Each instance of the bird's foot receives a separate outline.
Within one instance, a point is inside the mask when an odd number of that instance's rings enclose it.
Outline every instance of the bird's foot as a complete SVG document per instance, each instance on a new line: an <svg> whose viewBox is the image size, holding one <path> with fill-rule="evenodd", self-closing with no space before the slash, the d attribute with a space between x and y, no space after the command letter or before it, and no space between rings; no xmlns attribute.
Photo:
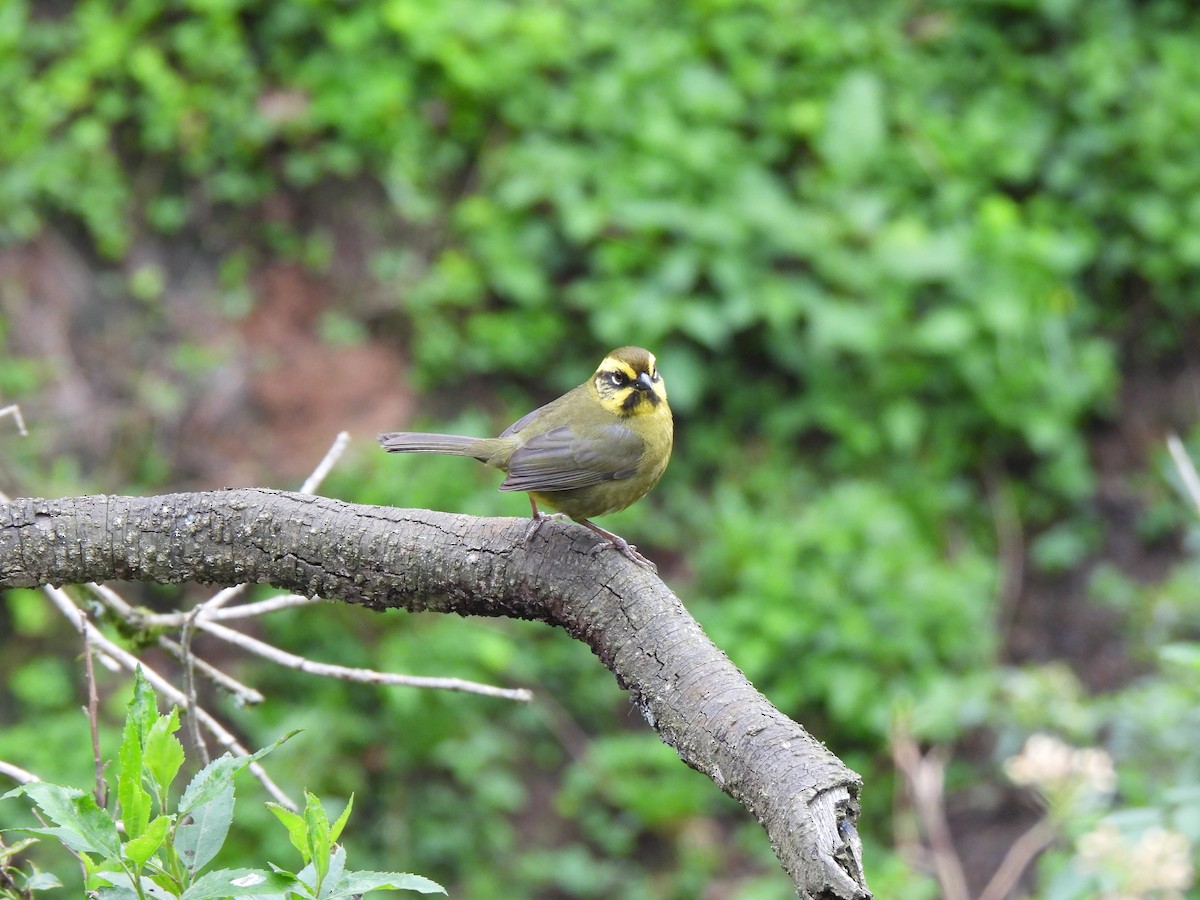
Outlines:
<svg viewBox="0 0 1200 900"><path fill-rule="evenodd" d="M534 513L526 532L524 540L524 545L527 549L543 524L550 520L566 518L565 514L559 513L551 513L547 514L535 509Z"/></svg>
<svg viewBox="0 0 1200 900"><path fill-rule="evenodd" d="M615 549L632 562L657 574L657 568L655 564L639 552L636 547L614 533L602 528L587 520L583 520L579 522L604 538L607 542L594 545L589 554L594 554L602 550L610 548Z"/></svg>

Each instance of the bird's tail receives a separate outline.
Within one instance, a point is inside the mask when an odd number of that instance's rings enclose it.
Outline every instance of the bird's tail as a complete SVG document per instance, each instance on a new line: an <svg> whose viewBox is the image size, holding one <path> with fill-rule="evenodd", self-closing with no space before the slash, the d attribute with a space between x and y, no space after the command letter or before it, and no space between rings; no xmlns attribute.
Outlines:
<svg viewBox="0 0 1200 900"><path fill-rule="evenodd" d="M445 434L410 432L398 432L378 435L378 441L387 452L403 452L430 453L472 457L485 460L491 455L485 439Z"/></svg>

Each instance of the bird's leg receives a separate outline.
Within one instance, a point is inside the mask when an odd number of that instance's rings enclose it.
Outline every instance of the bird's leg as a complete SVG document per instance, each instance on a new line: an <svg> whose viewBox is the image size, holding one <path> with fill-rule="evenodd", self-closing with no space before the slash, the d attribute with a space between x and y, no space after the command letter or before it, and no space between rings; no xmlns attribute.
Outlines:
<svg viewBox="0 0 1200 900"><path fill-rule="evenodd" d="M607 540L608 544L598 544L592 549L591 554L610 546L614 548L627 558L635 563L656 573L657 569L656 565L637 551L636 546L632 545L616 534L596 525L587 519L579 519L578 522Z"/></svg>
<svg viewBox="0 0 1200 900"><path fill-rule="evenodd" d="M525 548L529 546L532 540L539 530L543 523L550 520L563 517L563 514L557 513L548 514L540 511L533 496L529 495L532 511L532 519L530 524L527 529L524 541Z"/></svg>

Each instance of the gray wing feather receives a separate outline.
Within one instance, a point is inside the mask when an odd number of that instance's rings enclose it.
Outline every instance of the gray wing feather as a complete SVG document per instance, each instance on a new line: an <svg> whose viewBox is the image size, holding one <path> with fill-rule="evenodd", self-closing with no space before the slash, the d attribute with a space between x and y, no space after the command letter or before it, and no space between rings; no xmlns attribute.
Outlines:
<svg viewBox="0 0 1200 900"><path fill-rule="evenodd" d="M569 427L556 428L532 438L514 453L509 461L507 477L499 488L505 491L553 491L574 489L626 478L634 474L643 451L644 441L631 430L621 425L611 425L589 430L581 437Z"/></svg>

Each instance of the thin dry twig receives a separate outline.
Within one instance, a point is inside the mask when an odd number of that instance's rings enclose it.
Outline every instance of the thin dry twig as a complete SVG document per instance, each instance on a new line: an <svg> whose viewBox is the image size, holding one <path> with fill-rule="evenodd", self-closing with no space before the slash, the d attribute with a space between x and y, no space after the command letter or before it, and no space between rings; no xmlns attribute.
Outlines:
<svg viewBox="0 0 1200 900"><path fill-rule="evenodd" d="M458 691L523 702L532 701L533 693L526 689L505 689L455 678L424 677L404 675L316 662L304 657L281 650L269 644L217 623L202 619L196 623L199 629L277 664L311 674L369 684L397 685Z"/></svg>
<svg viewBox="0 0 1200 900"><path fill-rule="evenodd" d="M17 426L18 432L22 437L28 437L28 432L18 404L11 404L0 409L0 418L7 417L12 417Z"/></svg>
<svg viewBox="0 0 1200 900"><path fill-rule="evenodd" d="M1010 896L1025 872L1041 853L1047 849L1057 838L1058 832L1049 817L1039 821L1019 837L1009 849L997 870L980 896L978 900L1004 900Z"/></svg>
<svg viewBox="0 0 1200 900"><path fill-rule="evenodd" d="M412 676L317 662L289 652L230 628L219 625L217 621L255 616L282 609L303 606L324 601L292 594L283 595L210 613L208 603L200 604L187 613L145 614L131 606L110 589L97 585L88 585L99 592L107 605L123 618L145 628L186 627L188 622L194 622L195 628L278 664L312 674L365 683L457 691L528 703L534 696L528 689L506 689L458 678ZM261 702L263 695L240 684L234 692L248 702ZM160 639L159 643L173 652L178 645L167 645Z"/></svg>
<svg viewBox="0 0 1200 900"><path fill-rule="evenodd" d="M182 660L184 665L184 688L189 708L194 708L199 705L195 679L196 657L191 648L192 639L195 632L195 614L187 618L181 631L180 647ZM193 746L202 766L207 766L211 760L207 745L200 730L199 722L196 717L188 717L188 730Z"/></svg>
<svg viewBox="0 0 1200 900"><path fill-rule="evenodd" d="M294 594L282 594L257 601L214 610L206 606L204 618L211 621L224 621L262 616L269 613L285 609L302 607L327 602L322 598L314 596L310 597ZM139 621L148 628L181 628L192 612L193 611L156 614L142 614Z"/></svg>
<svg viewBox="0 0 1200 900"><path fill-rule="evenodd" d="M208 615L220 609L247 591L248 585L243 583L221 589L208 600L200 604L196 608L185 615L190 615L198 609L202 609L204 615Z"/></svg>
<svg viewBox="0 0 1200 900"><path fill-rule="evenodd" d="M82 634L84 645L84 657L88 702L85 710L88 719L91 736L95 779L94 795L97 805L102 809L107 807L107 784L104 778L105 764L100 750L99 729L99 700L96 684L92 650L89 630L85 629Z"/></svg>
<svg viewBox="0 0 1200 900"><path fill-rule="evenodd" d="M38 776L16 765L0 760L0 774L4 775L22 784L37 782L42 781Z"/></svg>
<svg viewBox="0 0 1200 900"><path fill-rule="evenodd" d="M948 759L944 749L936 748L923 756L916 742L903 724L898 724L894 727L891 741L894 764L906 781L915 813L928 842L934 871L942 890L943 900L969 900L969 892L964 871L954 845L944 806L944 770Z"/></svg>
<svg viewBox="0 0 1200 900"><path fill-rule="evenodd" d="M300 488L300 493L313 495L344 453L350 441L350 436L347 431L339 432L327 453Z"/></svg>
<svg viewBox="0 0 1200 900"><path fill-rule="evenodd" d="M194 657L194 666L214 683L232 695L236 702L246 705L258 705L266 700L261 692L241 682L199 657ZM182 662L184 650L180 644L165 637L159 637L158 645L170 653Z"/></svg>

